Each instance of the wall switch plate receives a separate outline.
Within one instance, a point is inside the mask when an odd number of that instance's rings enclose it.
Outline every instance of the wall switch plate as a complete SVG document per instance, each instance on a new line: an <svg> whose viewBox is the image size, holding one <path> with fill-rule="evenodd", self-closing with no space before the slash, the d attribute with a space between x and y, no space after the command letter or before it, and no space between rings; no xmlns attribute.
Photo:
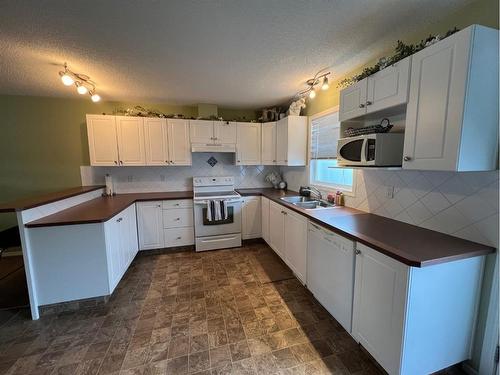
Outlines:
<svg viewBox="0 0 500 375"><path fill-rule="evenodd" d="M394 186L387 186L386 195L387 198L389 199L393 199L394 197Z"/></svg>

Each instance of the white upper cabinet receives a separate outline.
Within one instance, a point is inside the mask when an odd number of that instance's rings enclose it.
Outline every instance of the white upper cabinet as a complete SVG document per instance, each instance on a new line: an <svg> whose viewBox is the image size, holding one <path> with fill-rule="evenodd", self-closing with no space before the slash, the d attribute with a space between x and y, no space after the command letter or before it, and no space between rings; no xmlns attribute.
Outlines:
<svg viewBox="0 0 500 375"><path fill-rule="evenodd" d="M340 93L339 121L345 121L407 103L408 99L408 92L409 76L411 61L411 57L408 57L344 89Z"/></svg>
<svg viewBox="0 0 500 375"><path fill-rule="evenodd" d="M498 30L473 25L413 55L412 62L410 92L406 118L403 169L460 171L496 170L498 136Z"/></svg>
<svg viewBox="0 0 500 375"><path fill-rule="evenodd" d="M368 86L366 78L340 91L339 117L339 121L343 121L354 118L359 117L366 113L367 86Z"/></svg>
<svg viewBox="0 0 500 375"><path fill-rule="evenodd" d="M236 165L261 165L261 123L238 122L237 125Z"/></svg>
<svg viewBox="0 0 500 375"><path fill-rule="evenodd" d="M277 122L276 138L276 164L287 166L305 166L307 163L307 151L308 129L307 116L289 116L281 119Z"/></svg>
<svg viewBox="0 0 500 375"><path fill-rule="evenodd" d="M210 144L214 143L213 121L199 120L189 120L190 135L191 143L204 144Z"/></svg>
<svg viewBox="0 0 500 375"><path fill-rule="evenodd" d="M145 118L144 121L145 143L146 155L146 165L169 165L168 134L167 122L166 119L156 118Z"/></svg>
<svg viewBox="0 0 500 375"><path fill-rule="evenodd" d="M408 99L409 78L411 61L411 57L407 57L384 69L367 78L367 92L366 113L378 112L384 109L393 107L407 103Z"/></svg>
<svg viewBox="0 0 500 375"><path fill-rule="evenodd" d="M237 134L237 123L228 121L213 121L213 128L214 140L216 144L236 144Z"/></svg>
<svg viewBox="0 0 500 375"><path fill-rule="evenodd" d="M262 144L261 157L262 165L275 165L277 162L276 152L277 140L277 126L276 122L267 122L262 124L262 137L261 146Z"/></svg>
<svg viewBox="0 0 500 375"><path fill-rule="evenodd" d="M167 119L168 135L169 164L173 166L181 166L192 165L192 160L190 144L190 125L188 120L180 119Z"/></svg>
<svg viewBox="0 0 500 375"><path fill-rule="evenodd" d="M116 126L115 116L95 115L87 115L87 128L89 148L90 164L93 166L109 166L118 165L118 150Z"/></svg>
<svg viewBox="0 0 500 375"><path fill-rule="evenodd" d="M140 117L122 116L116 116L116 123L118 146L119 160L119 164L124 166L143 165L147 164L146 163L144 129L144 119Z"/></svg>

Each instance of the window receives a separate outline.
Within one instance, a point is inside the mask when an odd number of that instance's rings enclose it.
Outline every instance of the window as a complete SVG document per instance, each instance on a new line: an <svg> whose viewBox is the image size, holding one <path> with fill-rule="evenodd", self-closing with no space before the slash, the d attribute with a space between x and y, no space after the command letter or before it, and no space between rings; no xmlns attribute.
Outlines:
<svg viewBox="0 0 500 375"><path fill-rule="evenodd" d="M338 110L313 119L311 122L311 152L310 175L310 184L314 185L320 188L331 190L339 190L348 193L353 193L354 179L354 173L352 169L347 168L337 167L336 155L337 151L337 142L340 137L340 123L338 119Z"/></svg>

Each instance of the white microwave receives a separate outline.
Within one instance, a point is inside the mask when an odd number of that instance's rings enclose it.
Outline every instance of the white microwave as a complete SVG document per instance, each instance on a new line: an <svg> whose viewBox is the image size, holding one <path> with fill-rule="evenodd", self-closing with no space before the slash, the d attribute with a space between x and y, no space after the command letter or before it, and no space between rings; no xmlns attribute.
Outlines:
<svg viewBox="0 0 500 375"><path fill-rule="evenodd" d="M337 161L339 166L402 166L404 138L404 133L376 133L339 139L337 147Z"/></svg>

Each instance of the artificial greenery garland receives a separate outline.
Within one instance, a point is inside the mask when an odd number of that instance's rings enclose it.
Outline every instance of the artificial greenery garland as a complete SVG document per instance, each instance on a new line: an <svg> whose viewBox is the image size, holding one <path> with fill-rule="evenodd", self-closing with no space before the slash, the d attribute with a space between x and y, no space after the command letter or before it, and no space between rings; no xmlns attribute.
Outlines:
<svg viewBox="0 0 500 375"><path fill-rule="evenodd" d="M363 70L360 74L341 80L338 85L339 88L344 88L362 80L367 77L372 75L377 72L423 49L428 46L433 44L459 31L460 30L456 27L446 32L443 38L439 35L430 35L425 39L416 44L406 44L398 39L395 49L395 54L389 57L382 58L373 66L365 68Z"/></svg>

